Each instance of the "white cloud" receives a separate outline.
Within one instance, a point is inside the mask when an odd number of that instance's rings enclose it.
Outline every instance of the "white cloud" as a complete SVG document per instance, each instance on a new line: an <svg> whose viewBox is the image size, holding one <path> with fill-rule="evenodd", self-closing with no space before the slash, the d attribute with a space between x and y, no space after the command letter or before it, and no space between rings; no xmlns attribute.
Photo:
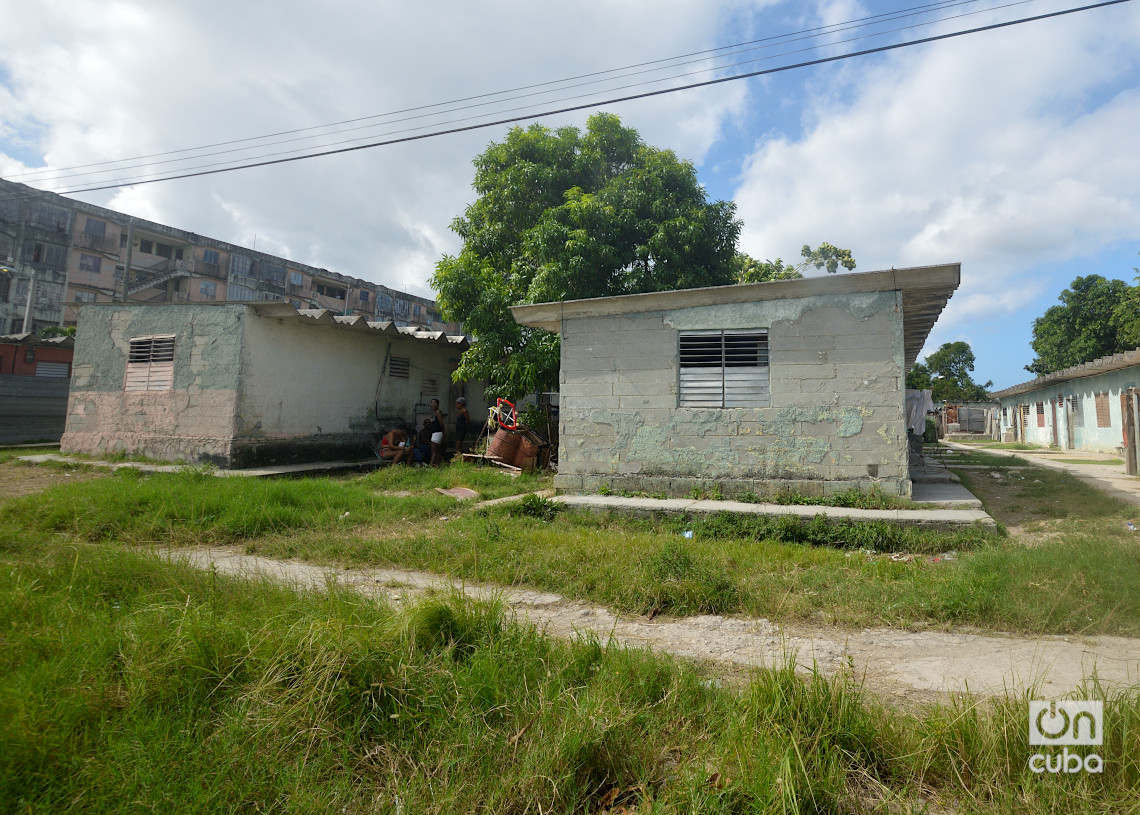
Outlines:
<svg viewBox="0 0 1140 815"><path fill-rule="evenodd" d="M150 3L121 0L85 10L62 0L44 0L7 9L0 39L0 173L21 173L14 134L35 133L34 145L52 167L65 167L304 127L477 94L712 47L724 20L754 11L744 0L639 0L617 4L595 0L553 5L500 0L477 4L281 2L268 14L260 6L215 0ZM79 197L216 238L250 244L319 266L427 295L427 279L441 253L459 248L447 226L471 198L472 157L505 131L499 128L299 163ZM723 122L740 111L746 93L742 87L723 87L711 92L686 93L626 105L616 111L648 141L699 161L720 137ZM585 122L585 113L547 122Z"/></svg>
<svg viewBox="0 0 1140 815"><path fill-rule="evenodd" d="M822 239L852 249L861 270L963 261L963 284L931 337L931 347L976 319L1010 312L1042 293L1044 283L1026 275L1034 265L1087 255L1112 242L1140 238L1140 158L1134 144L1140 128L1140 97L1134 81L1140 61L1134 44L1140 39L1140 8L1119 7L957 39L895 54L875 62L854 63L815 88L806 106L804 135L762 138L746 162L735 198L745 223L741 248L762 257Z"/></svg>

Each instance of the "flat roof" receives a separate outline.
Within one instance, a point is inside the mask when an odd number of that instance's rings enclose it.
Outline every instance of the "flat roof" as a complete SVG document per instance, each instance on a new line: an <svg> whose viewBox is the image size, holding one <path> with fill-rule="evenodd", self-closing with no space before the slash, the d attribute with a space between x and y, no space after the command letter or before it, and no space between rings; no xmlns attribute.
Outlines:
<svg viewBox="0 0 1140 815"><path fill-rule="evenodd" d="M960 262L942 265L820 276L800 279L628 295L517 306L510 307L514 318L520 325L543 328L558 334L565 320L689 307L731 304L826 295L898 291L903 294L904 354L907 370L913 365L931 330L951 296L960 284Z"/></svg>
<svg viewBox="0 0 1140 815"><path fill-rule="evenodd" d="M1103 357L1042 376L1030 381L1019 384L991 394L991 399L997 399L1014 396L1075 379L1097 375L1140 365L1140 348Z"/></svg>

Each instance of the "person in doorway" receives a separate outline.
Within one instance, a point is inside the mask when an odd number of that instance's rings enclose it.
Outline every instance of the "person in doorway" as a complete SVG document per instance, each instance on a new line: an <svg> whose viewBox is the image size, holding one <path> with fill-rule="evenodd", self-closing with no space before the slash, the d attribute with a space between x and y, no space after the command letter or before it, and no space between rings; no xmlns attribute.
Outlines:
<svg viewBox="0 0 1140 815"><path fill-rule="evenodd" d="M455 455L460 456L463 451L463 446L468 427L469 419L469 414L466 405L467 400L463 396L456 398L457 414L455 422Z"/></svg>
<svg viewBox="0 0 1140 815"><path fill-rule="evenodd" d="M431 456L431 425L432 419L424 419L423 425L417 436L417 445L413 452L415 463L425 466L430 462Z"/></svg>
<svg viewBox="0 0 1140 815"><path fill-rule="evenodd" d="M431 423L430 427L431 433L430 441L431 445L431 456L430 465L435 466L441 465L444 436L443 430L445 418L440 409L439 400L433 398L430 402L432 413L430 419Z"/></svg>

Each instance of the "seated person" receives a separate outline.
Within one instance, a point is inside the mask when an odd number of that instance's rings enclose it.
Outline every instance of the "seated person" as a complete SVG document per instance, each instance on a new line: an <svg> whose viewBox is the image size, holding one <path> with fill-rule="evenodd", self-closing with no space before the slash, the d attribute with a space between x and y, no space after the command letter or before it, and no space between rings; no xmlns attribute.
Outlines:
<svg viewBox="0 0 1140 815"><path fill-rule="evenodd" d="M410 450L407 444L407 436L405 431L401 429L392 429L381 440L379 453L381 460L391 460L393 464L399 464L407 458Z"/></svg>

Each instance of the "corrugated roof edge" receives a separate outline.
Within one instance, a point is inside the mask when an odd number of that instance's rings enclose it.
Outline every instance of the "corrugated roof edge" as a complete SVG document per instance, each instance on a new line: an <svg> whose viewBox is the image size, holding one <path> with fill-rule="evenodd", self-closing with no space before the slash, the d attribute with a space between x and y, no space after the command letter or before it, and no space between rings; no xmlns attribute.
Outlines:
<svg viewBox="0 0 1140 815"><path fill-rule="evenodd" d="M33 331L13 334L0 335L0 343L27 345L50 345L67 348L74 346L74 338L70 336L60 336L45 338L39 338Z"/></svg>
<svg viewBox="0 0 1140 815"><path fill-rule="evenodd" d="M1140 365L1140 346L1136 349L1102 357L1092 361L1067 368L990 394L993 400L1017 395L1039 389L1050 385Z"/></svg>
<svg viewBox="0 0 1140 815"><path fill-rule="evenodd" d="M418 340L430 342L443 342L449 344L466 346L471 344L467 335L448 335L441 331L429 331L406 326L401 327L390 321L370 321L365 317L358 315L339 315L327 309L297 309L289 303L264 301L243 304L259 315L280 318L301 318L324 324L340 326L352 330L408 336Z"/></svg>

